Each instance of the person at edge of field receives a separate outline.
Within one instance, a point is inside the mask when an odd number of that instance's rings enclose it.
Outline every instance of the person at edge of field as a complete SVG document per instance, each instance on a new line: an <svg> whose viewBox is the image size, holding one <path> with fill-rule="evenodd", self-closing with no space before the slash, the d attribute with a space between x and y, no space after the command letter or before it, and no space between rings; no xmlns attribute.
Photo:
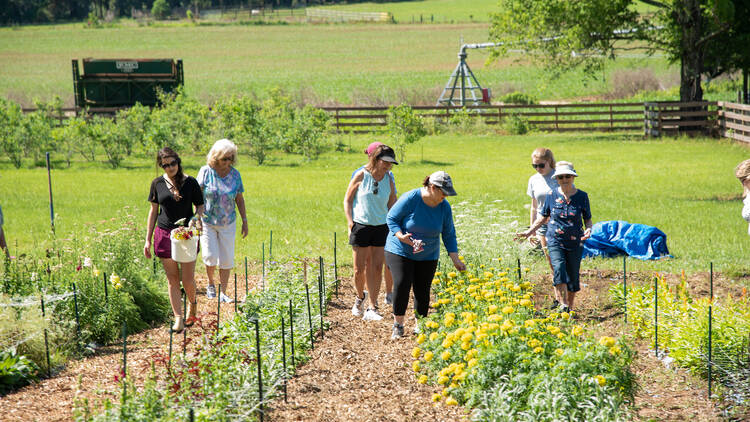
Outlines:
<svg viewBox="0 0 750 422"><path fill-rule="evenodd" d="M541 214L541 210L547 195L551 191L559 186L554 176L555 164L554 156L551 150L546 148L537 148L531 153L532 166L535 170L535 174L530 177L527 186L527 195L531 197L530 214L530 227L534 222ZM550 268L551 274L554 273L547 246L546 235L548 225L544 224L528 239L534 245L540 245L544 253ZM553 288L554 299L552 304L551 309L557 309L562 302L559 291Z"/></svg>
<svg viewBox="0 0 750 422"><path fill-rule="evenodd" d="M169 298L175 320L172 330L178 333L194 323L197 310L196 291L194 278L195 262L179 263L171 259L171 248L170 231L177 227L176 222L182 219L189 219L200 227L200 220L193 219L194 215L201 216L204 210L204 202L200 187L194 178L185 174L181 165L181 159L170 147L164 147L157 153L156 162L164 170L164 174L155 178L151 184L148 200L151 204L147 220L147 230L144 251L145 258L151 258L152 236L155 255L160 258L166 274L169 285ZM186 313L188 318L183 320L180 286L181 281L188 300Z"/></svg>
<svg viewBox="0 0 750 422"><path fill-rule="evenodd" d="M2 210L0 207L0 249L4 251L6 258L10 258L9 249L8 249L3 228L4 221L3 216Z"/></svg>
<svg viewBox="0 0 750 422"><path fill-rule="evenodd" d="M451 207L445 197L457 195L450 176L445 171L437 171L426 177L423 182L423 186L403 194L389 212L387 218L389 233L385 248L386 262L394 277L394 288L393 307L394 321L391 339L398 339L404 336L404 318L409 299L410 291L413 291L414 301L415 317L427 317L429 306L431 284L436 270L440 251L440 237L457 271L466 271L466 266L459 258L454 224ZM415 334L420 331L417 323L414 329Z"/></svg>
<svg viewBox="0 0 750 422"><path fill-rule="evenodd" d="M385 300L386 305L391 306L392 304L392 296L393 280L392 275L386 264L384 264L383 269L384 278L385 282L385 287L386 291ZM369 158L378 146L383 145L382 142L371 142L364 152ZM395 177L391 171L389 171L389 175L394 182L394 193L398 196L397 190L395 187ZM357 173L364 168L366 164L353 171L351 178L353 179ZM364 265L368 265L367 263Z"/></svg>
<svg viewBox="0 0 750 422"><path fill-rule="evenodd" d="M244 239L248 233L248 222L243 194L244 188L240 172L232 166L237 163L237 146L228 139L221 139L214 143L207 155L207 164L200 168L197 178L205 199L205 212L202 217L203 229L201 233L202 259L206 267L208 282L206 294L209 299L217 298L215 271L219 266L219 281L220 285L219 300L226 303L234 302L227 293L229 277L234 264L236 228L236 208L241 216L241 234Z"/></svg>
<svg viewBox="0 0 750 422"><path fill-rule="evenodd" d="M553 271L553 283L561 298L560 311L569 312L573 309L576 294L580 289L580 265L583 249L583 242L590 237L592 224L588 194L574 186L574 179L578 176L571 162L561 161L556 163L555 176L559 186L548 193L540 215L528 230L517 234L517 237L527 238L544 224L548 224L546 238ZM582 230L582 222L586 229Z"/></svg>
<svg viewBox="0 0 750 422"><path fill-rule="evenodd" d="M368 164L351 179L347 189L343 204L349 235L349 243L353 248L354 284L357 296L351 312L355 316L363 315L364 320L382 320L383 317L379 314L377 301L380 289L384 259L384 248L388 231L386 220L388 211L396 201L395 186L390 170L394 164L398 165L393 148L381 144L370 154ZM369 305L362 315L362 310L366 298L364 292L365 283L369 294Z"/></svg>
<svg viewBox="0 0 750 422"><path fill-rule="evenodd" d="M737 165L735 171L735 175L743 186L743 203L742 216L746 221L750 223L750 160L745 160ZM748 227L748 232L750 235L750 224Z"/></svg>

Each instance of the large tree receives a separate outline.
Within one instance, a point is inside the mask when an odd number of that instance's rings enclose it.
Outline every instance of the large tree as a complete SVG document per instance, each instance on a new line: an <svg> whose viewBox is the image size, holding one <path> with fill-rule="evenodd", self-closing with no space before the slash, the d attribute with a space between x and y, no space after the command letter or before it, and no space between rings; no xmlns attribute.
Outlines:
<svg viewBox="0 0 750 422"><path fill-rule="evenodd" d="M742 10L747 0L500 0L500 12L493 14L490 39L504 44L493 53L498 56L510 49L523 48L530 52L530 56L557 72L581 66L591 75L601 71L606 60L615 58L618 53L625 50L664 51L671 62L680 63L681 73L680 97L682 101L702 101L701 75L715 76L719 73L736 68L736 64L729 66L724 60L722 69L713 51L722 40L724 52L747 57L749 47L726 36L735 26L735 2ZM644 6L637 10L639 3Z"/></svg>

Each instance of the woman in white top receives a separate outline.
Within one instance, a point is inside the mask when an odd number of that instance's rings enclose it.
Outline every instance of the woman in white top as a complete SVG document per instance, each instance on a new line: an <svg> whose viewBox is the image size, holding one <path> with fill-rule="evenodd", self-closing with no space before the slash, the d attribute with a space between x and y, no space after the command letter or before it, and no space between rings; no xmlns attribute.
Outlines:
<svg viewBox="0 0 750 422"><path fill-rule="evenodd" d="M534 150L531 155L532 165L536 173L529 178L527 190L527 195L531 197L530 216L530 227L534 222L541 214L541 209L549 192L559 186L554 176L556 163L553 153L550 149L541 147ZM529 237L530 242L534 244L540 244L550 267L551 271L553 271L547 247L545 234L548 226L545 224L536 231L536 237ZM562 301L557 290L554 290L555 298L551 307L556 309Z"/></svg>
<svg viewBox="0 0 750 422"><path fill-rule="evenodd" d="M743 186L743 204L742 217L750 223L750 160L745 160L736 167L735 174ZM748 228L748 232L750 235L750 225Z"/></svg>

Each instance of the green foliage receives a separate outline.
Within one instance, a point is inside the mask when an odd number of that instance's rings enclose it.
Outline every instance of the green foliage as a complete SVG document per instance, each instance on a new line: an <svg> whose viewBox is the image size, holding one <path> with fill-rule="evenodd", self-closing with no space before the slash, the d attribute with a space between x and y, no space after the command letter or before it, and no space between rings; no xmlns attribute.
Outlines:
<svg viewBox="0 0 750 422"><path fill-rule="evenodd" d="M521 92L516 91L504 95L499 99L501 103L509 104L532 105L537 103L537 99L528 94Z"/></svg>
<svg viewBox="0 0 750 422"><path fill-rule="evenodd" d="M151 10L151 15L156 19L162 20L168 17L171 12L169 4L166 0L154 0Z"/></svg>
<svg viewBox="0 0 750 422"><path fill-rule="evenodd" d="M37 369L36 365L27 358L16 354L14 350L0 351L0 396L1 396L17 388L28 384L32 381L36 379L36 375Z"/></svg>
<svg viewBox="0 0 750 422"><path fill-rule="evenodd" d="M513 135L522 135L526 134L529 130L529 125L528 121L524 117L519 115L515 113L512 113L503 119L503 126L505 130L509 133Z"/></svg>
<svg viewBox="0 0 750 422"><path fill-rule="evenodd" d="M210 142L211 124L209 108L193 98L186 95L180 88L175 94L159 93L160 106L152 111L150 122L150 130L147 134L149 156L156 153L161 148L168 146L177 151L189 150L199 152L207 152L213 142Z"/></svg>
<svg viewBox="0 0 750 422"><path fill-rule="evenodd" d="M448 122L450 128L453 132L462 133L471 133L477 128L478 121L482 119L476 116L476 111L470 110L466 108L461 108L453 111Z"/></svg>
<svg viewBox="0 0 750 422"><path fill-rule="evenodd" d="M226 138L245 148L258 164L263 164L272 146L272 141L264 131L264 123L261 117L260 106L249 97L233 97L221 98L214 106L213 111L215 118L215 130L219 138Z"/></svg>
<svg viewBox="0 0 750 422"><path fill-rule="evenodd" d="M422 117L414 113L412 108L405 104L389 107L387 113L387 131L390 138L393 142L399 154L401 162L405 159L405 153L408 146L416 142L427 134Z"/></svg>
<svg viewBox="0 0 750 422"><path fill-rule="evenodd" d="M20 106L13 102L0 98L0 141L4 153L10 160L16 168L20 168L22 163L23 153L22 147L19 143L16 134L21 123L24 117Z"/></svg>

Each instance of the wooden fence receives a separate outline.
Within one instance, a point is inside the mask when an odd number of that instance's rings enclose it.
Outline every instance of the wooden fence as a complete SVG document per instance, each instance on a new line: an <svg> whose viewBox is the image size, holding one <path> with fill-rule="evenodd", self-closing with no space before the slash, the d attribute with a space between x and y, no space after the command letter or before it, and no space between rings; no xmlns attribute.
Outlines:
<svg viewBox="0 0 750 422"><path fill-rule="evenodd" d="M718 110L719 131L721 136L741 141L750 143L750 105L725 102L718 102Z"/></svg>
<svg viewBox="0 0 750 422"><path fill-rule="evenodd" d="M392 16L387 12L363 12L345 11L325 9L308 8L305 10L306 16L308 21L348 22L361 22L365 21L370 22L388 22L392 21Z"/></svg>
<svg viewBox="0 0 750 422"><path fill-rule="evenodd" d="M460 115L469 118L483 119L484 123L491 125L502 123L507 117L514 115L525 119L533 129L548 131L638 131L643 130L643 103L587 103L583 104L503 105L488 105L460 107L454 106L412 106L413 110L419 115L425 118L433 118L448 122ZM333 117L336 129L341 132L362 133L376 132L384 130L387 123L387 107L321 107Z"/></svg>
<svg viewBox="0 0 750 422"><path fill-rule="evenodd" d="M718 114L717 103L705 101L699 102L683 102L670 101L666 102L644 102L644 131L646 136L656 136L669 135L673 136L681 134L694 135L710 135L715 132Z"/></svg>

